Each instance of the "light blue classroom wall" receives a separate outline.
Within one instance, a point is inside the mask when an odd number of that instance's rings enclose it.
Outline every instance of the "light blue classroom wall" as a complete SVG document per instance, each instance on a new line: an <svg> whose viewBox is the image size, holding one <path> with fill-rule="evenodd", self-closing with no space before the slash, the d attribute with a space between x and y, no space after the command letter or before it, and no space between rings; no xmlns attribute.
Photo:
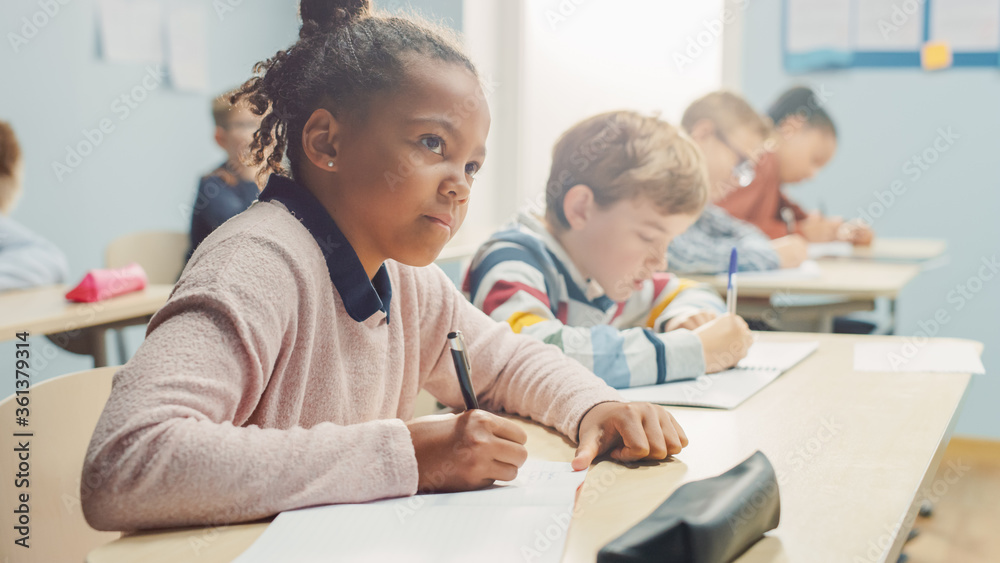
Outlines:
<svg viewBox="0 0 1000 563"><path fill-rule="evenodd" d="M187 230L198 177L226 159L212 138L214 129L209 109L211 97L250 78L253 64L290 44L298 35L296 0L160 0L163 5L185 4L199 6L206 12L209 34L209 91L197 94L177 92L164 83L148 91L148 96L124 117L124 103L115 101L142 84L148 65L108 63L97 57L96 0L61 0L58 13L17 51L10 44L8 33L22 34L23 18L34 18L41 8L37 0L19 0L0 2L0 67L3 77L0 89L0 118L13 123L25 156L26 172L25 193L12 216L60 246L69 258L71 283L79 280L88 269L102 267L104 249L112 239L128 233L148 229ZM36 383L54 376L92 367L91 359L58 350L41 337L31 339L36 345ZM115 126L83 161L60 181L52 170L52 162L65 162L67 145L76 145L86 138L81 131L97 129L104 118ZM0 343L0 358L13 358L13 342ZM132 349L141 340L143 330L138 328L128 333ZM0 386L0 397L12 392L13 379Z"/></svg>
<svg viewBox="0 0 1000 563"><path fill-rule="evenodd" d="M742 54L742 82L745 96L762 111L785 88L802 83L828 93L827 106L839 128L840 148L831 163L813 180L788 189L788 194L814 208L822 201L830 213L855 218L859 208L882 214L871 218L878 235L889 237L922 237L946 239L949 246L947 265L926 271L905 288L899 300L898 335L921 335L933 330L932 321L940 309L949 321L939 328L938 335L978 340L986 345L983 357L988 375L974 377L955 433L1000 439L1000 379L995 371L1000 354L1000 277L983 263L994 258L1000 263L1000 111L1000 68L958 69L929 73L916 69L857 69L790 75L783 69L781 57L781 0L759 0L747 3ZM923 168L912 159L933 148L941 130L956 136L946 152L926 155L937 160ZM958 285L966 285L972 299L960 296ZM890 201L894 181L900 194Z"/></svg>
<svg viewBox="0 0 1000 563"><path fill-rule="evenodd" d="M159 0L163 6L182 4L202 7L208 19L210 88L204 93L179 93L163 81L125 113L121 95L130 95L150 72L149 65L109 63L100 59L96 20L97 0L20 0L0 2L0 68L3 78L0 88L0 119L12 122L25 154L26 190L12 216L61 247L70 259L70 284L79 280L89 269L102 267L105 246L116 237L142 230L188 230L191 206L199 177L225 160L225 153L215 145L209 106L213 96L236 86L251 76L253 65L296 41L299 27L297 0ZM92 359L62 351L42 337L33 337L35 382L93 367ZM462 0L376 0L375 6L394 11L413 10L429 18L459 28L462 20ZM92 132L107 118L114 127L72 171L58 178L51 163L66 163L67 146L98 137ZM126 330L127 352L132 354L143 338L144 326ZM14 358L14 342L0 342L0 358ZM33 35L21 18L46 22ZM13 392L13 380L0 386L0 398ZM114 363L118 352L109 333L109 360ZM24 37L28 43L12 46L9 33ZM47 6L52 13L59 6L54 16L38 15Z"/></svg>

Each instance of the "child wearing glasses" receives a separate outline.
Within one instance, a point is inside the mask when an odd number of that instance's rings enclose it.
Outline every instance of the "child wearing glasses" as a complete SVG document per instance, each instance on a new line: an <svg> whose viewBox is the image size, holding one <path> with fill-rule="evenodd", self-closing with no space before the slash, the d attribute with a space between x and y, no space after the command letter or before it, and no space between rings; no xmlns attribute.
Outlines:
<svg viewBox="0 0 1000 563"><path fill-rule="evenodd" d="M684 113L682 124L704 155L708 170L709 188L709 203L692 227L672 241L668 251L670 270L684 274L706 274L726 272L732 248L738 248L740 271L755 271L797 267L807 258L807 241L797 233L772 239L755 226L732 216L716 203L733 193L740 193L754 182L762 155L766 153L765 144L771 133L770 125L744 99L730 92L720 91L711 93L693 102Z"/></svg>
<svg viewBox="0 0 1000 563"><path fill-rule="evenodd" d="M752 223L772 238L782 237L791 232L801 234L808 242L848 241L854 244L869 244L874 236L870 227L857 220L845 223L840 217L827 217L819 212L808 213L784 195L780 190L784 184L795 183L810 179L832 158L837 146L837 133L831 118L819 102L815 93L807 87L796 87L787 91L771 106L768 113L776 129L773 146L761 156L756 176L745 188L728 193L715 203L736 218Z"/></svg>

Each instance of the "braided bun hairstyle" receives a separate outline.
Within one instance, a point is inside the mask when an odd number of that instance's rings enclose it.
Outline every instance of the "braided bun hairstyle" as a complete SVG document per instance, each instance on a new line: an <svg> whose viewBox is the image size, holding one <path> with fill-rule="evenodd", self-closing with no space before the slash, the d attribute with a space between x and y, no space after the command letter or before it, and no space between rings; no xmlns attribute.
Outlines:
<svg viewBox="0 0 1000 563"><path fill-rule="evenodd" d="M230 98L233 105L242 99L254 113L264 117L251 145L251 165L258 167L265 163L260 174L287 174L282 163L287 153L293 178L302 156L301 137L305 123L316 109L326 108L336 117L364 117L368 102L374 93L395 90L403 81L412 56L426 57L462 65L478 77L475 67L462 51L454 34L446 29L411 16L401 17L377 13L372 8L370 0L302 0L299 5L302 24L297 43L254 66L254 77L243 84Z"/></svg>

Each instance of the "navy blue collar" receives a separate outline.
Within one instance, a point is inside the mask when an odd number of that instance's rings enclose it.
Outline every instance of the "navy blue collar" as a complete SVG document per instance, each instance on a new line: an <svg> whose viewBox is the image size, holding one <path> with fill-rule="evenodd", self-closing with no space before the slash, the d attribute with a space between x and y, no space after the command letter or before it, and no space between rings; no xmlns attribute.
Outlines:
<svg viewBox="0 0 1000 563"><path fill-rule="evenodd" d="M388 324L391 295L391 283L384 263L370 281L353 248L319 200L305 188L288 178L272 173L265 188L259 195L258 201L277 201L286 207L302 224L315 239L324 256L332 283L340 295L346 310L353 320L361 323L379 311L384 312Z"/></svg>

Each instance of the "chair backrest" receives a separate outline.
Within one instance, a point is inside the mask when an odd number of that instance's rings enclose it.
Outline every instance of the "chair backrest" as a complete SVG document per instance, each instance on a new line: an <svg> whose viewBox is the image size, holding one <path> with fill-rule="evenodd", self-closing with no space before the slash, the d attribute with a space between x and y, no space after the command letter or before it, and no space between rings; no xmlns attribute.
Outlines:
<svg viewBox="0 0 1000 563"><path fill-rule="evenodd" d="M120 268L134 261L143 267L151 284L172 284L176 282L185 264L185 259L190 243L188 233L169 231L145 231L122 236L114 240L107 246L105 256L105 266L109 268Z"/></svg>
<svg viewBox="0 0 1000 563"><path fill-rule="evenodd" d="M110 392L113 374L120 367L107 367L60 376L30 387L28 394L27 427L15 426L16 417L24 414L14 394L0 401L0 417L6 427L15 429L0 433L5 478L0 481L0 498L4 499L4 510L0 510L0 527L5 544L0 551L11 555L10 560L27 563L82 562L90 550L120 537L120 532L98 532L85 522L80 503L80 482L83 462L90 439ZM27 518L29 549L11 543L22 536L15 528L23 516ZM27 494L27 515L19 514L21 494ZM16 473L27 473L26 482L20 481ZM14 436L14 432L34 434L30 436Z"/></svg>

